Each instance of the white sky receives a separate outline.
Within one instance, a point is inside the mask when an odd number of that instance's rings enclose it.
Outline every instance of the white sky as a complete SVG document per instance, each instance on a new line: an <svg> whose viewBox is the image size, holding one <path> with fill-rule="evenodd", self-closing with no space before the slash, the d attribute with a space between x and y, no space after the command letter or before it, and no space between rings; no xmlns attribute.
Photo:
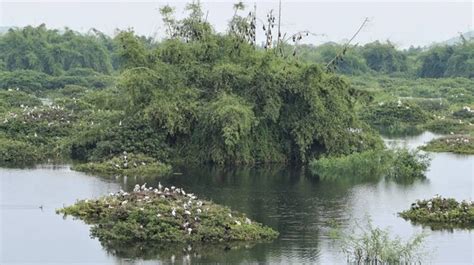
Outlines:
<svg viewBox="0 0 474 265"><path fill-rule="evenodd" d="M282 26L283 32L294 33L301 30L309 30L314 33L327 35L323 37L313 37L306 39L306 42L316 44L329 41L341 41L348 38L353 34L365 17L369 17L370 22L354 42L364 43L376 40L390 40L402 48L412 45L427 45L445 40L458 35L458 33L473 30L474 18L474 1L399 1L395 2L387 1L288 1L283 0L282 9ZM20 26L45 24L51 28L60 28L67 27L83 32L93 27L113 36L116 28L123 29L132 28L140 34L151 36L163 36L163 28L158 11L158 7L168 4L177 7L177 16L183 16L183 7L187 1L103 1L72 0L60 1L22 1L0 0L0 26ZM208 19L219 32L225 30L228 22L233 13L232 6L236 1L214 0L216 1L202 1L205 11L209 11ZM260 19L265 19L266 13L271 9L278 10L278 1L257 1L257 12ZM254 1L245 1L248 8L253 8Z"/></svg>

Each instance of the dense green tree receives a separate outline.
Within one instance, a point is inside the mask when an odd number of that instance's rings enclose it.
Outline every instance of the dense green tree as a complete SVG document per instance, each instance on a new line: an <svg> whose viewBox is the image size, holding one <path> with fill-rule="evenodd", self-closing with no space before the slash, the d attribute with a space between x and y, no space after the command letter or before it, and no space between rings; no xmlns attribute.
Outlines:
<svg viewBox="0 0 474 265"><path fill-rule="evenodd" d="M407 59L405 54L395 48L393 44L389 42L383 43L376 41L365 45L362 50L362 54L365 59L367 63L368 67L375 71L383 73L403 72L407 70Z"/></svg>
<svg viewBox="0 0 474 265"><path fill-rule="evenodd" d="M19 70L33 70L52 75L57 75L74 68L90 68L98 72L104 73L108 73L112 70L109 52L107 50L100 39L94 34L83 35L66 28L63 33L57 30L48 30L44 24L37 27L28 26L21 29L12 28L0 38L0 59L4 68L10 71Z"/></svg>

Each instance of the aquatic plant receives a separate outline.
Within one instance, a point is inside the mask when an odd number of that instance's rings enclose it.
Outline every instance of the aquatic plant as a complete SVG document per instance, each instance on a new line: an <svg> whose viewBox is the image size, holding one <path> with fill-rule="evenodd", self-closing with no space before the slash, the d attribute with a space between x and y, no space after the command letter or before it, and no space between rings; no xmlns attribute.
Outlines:
<svg viewBox="0 0 474 265"><path fill-rule="evenodd" d="M392 236L389 228L381 229L374 226L368 217L366 223L362 225L358 224L353 228L346 232L341 234L338 239L341 245L342 252L346 255L348 263L353 264L411 264L421 262L425 254L423 248L424 239L427 235L422 233L414 235L406 242L397 236Z"/></svg>
<svg viewBox="0 0 474 265"><path fill-rule="evenodd" d="M422 150L433 152L449 152L461 154L474 154L474 137L467 135L451 135L440 138L431 140L429 143L421 147Z"/></svg>
<svg viewBox="0 0 474 265"><path fill-rule="evenodd" d="M358 179L367 180L377 180L384 176L399 181L404 181L417 179L425 177L425 173L429 165L430 160L427 154L421 154L418 150L411 151L407 149L379 149L356 153L344 156L331 156L313 160L310 163L310 168L313 174L318 176L324 180Z"/></svg>
<svg viewBox="0 0 474 265"><path fill-rule="evenodd" d="M432 199L418 200L412 204L410 209L399 213L399 216L405 219L413 222L431 226L433 229L444 228L462 227L463 228L474 228L474 201L464 201L459 202L452 198L444 198L436 194Z"/></svg>
<svg viewBox="0 0 474 265"><path fill-rule="evenodd" d="M389 171L387 177L395 179L399 181L405 181L420 178L426 178L425 174L430 164L430 158L428 154L424 154L417 150L410 150L401 148L399 149L395 149L392 163Z"/></svg>
<svg viewBox="0 0 474 265"><path fill-rule="evenodd" d="M350 155L337 157L324 157L310 162L310 168L313 174L317 175L324 180L335 180L343 178L371 180L376 180L383 176L388 172L393 160L393 153L389 150L371 150L359 153L354 153Z"/></svg>
<svg viewBox="0 0 474 265"><path fill-rule="evenodd" d="M126 151L121 155L117 156L102 162L92 162L74 165L71 169L100 175L110 176L114 175L129 176L161 176L167 173L171 170L171 166L163 163L155 159L142 154L127 153Z"/></svg>
<svg viewBox="0 0 474 265"><path fill-rule="evenodd" d="M226 207L204 200L199 200L195 195L185 192L183 188L169 187L162 187L160 183L157 188L143 186L136 185L133 191L129 193L122 191L94 200L82 200L71 206L57 210L57 213L77 217L92 225L91 234L105 244L133 242L155 243L160 242L220 242L258 240L270 240L277 237L278 233L272 229L250 220L243 214L233 211Z"/></svg>

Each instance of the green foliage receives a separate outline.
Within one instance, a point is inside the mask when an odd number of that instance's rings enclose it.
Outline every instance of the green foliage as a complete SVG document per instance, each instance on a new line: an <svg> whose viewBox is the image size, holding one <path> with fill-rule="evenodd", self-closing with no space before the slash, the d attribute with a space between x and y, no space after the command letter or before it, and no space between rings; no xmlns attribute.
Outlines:
<svg viewBox="0 0 474 265"><path fill-rule="evenodd" d="M94 162L83 164L79 164L72 167L73 170L81 171L94 174L108 176L114 176L118 175L125 176L161 176L167 173L171 170L170 166L162 163L153 158L140 154L136 154L124 152L123 155L116 156L104 162Z"/></svg>
<svg viewBox="0 0 474 265"><path fill-rule="evenodd" d="M21 70L32 70L51 75L56 75L73 68L90 68L102 73L110 73L111 67L109 54L102 44L100 39L93 35L82 35L66 28L62 34L57 30L48 30L43 24L35 28L30 26L20 29L11 29L5 34L0 37L0 58L4 63L6 69L10 71Z"/></svg>
<svg viewBox="0 0 474 265"><path fill-rule="evenodd" d="M455 134L466 133L469 131L469 125L459 120L456 120L448 118L443 118L443 116L440 120L440 118L433 120L422 127L427 130L435 133L446 134L457 133Z"/></svg>
<svg viewBox="0 0 474 265"><path fill-rule="evenodd" d="M222 149L231 154L236 151L235 147L249 136L251 129L256 122L256 118L251 106L238 96L223 93L217 97L215 101L211 102L204 111L203 116L205 120L203 125L209 134L217 136L218 145L223 145Z"/></svg>
<svg viewBox="0 0 474 265"><path fill-rule="evenodd" d="M297 53L300 58L305 61L312 62L317 62L326 65L334 58L343 50L343 45L338 44L334 43L326 43L319 46L302 45L298 47ZM344 55L342 61L337 64L336 72L344 74L352 75L356 75L366 73L371 70L368 66L358 47L354 46L350 46L346 53Z"/></svg>
<svg viewBox="0 0 474 265"><path fill-rule="evenodd" d="M422 77L431 77L435 78L446 77L454 77L454 76L470 78L474 77L474 42L470 41L452 46L436 46L423 53L420 57L421 63L419 74Z"/></svg>
<svg viewBox="0 0 474 265"><path fill-rule="evenodd" d="M318 176L324 180L337 180L343 178L362 180L378 180L389 172L393 159L393 153L389 150L368 150L370 151L361 152L339 157L324 157L310 162L310 168L313 174Z"/></svg>
<svg viewBox="0 0 474 265"><path fill-rule="evenodd" d="M407 70L407 60L406 55L396 49L391 42L381 43L377 41L365 45L362 50L362 54L366 61L368 67L377 72L385 73L402 72Z"/></svg>
<svg viewBox="0 0 474 265"><path fill-rule="evenodd" d="M449 46L437 46L427 51L420 56L421 64L419 71L419 76L422 77L438 78L443 77L445 73L448 66L448 61L450 57L453 53L453 47Z"/></svg>
<svg viewBox="0 0 474 265"><path fill-rule="evenodd" d="M448 136L432 140L426 145L420 148L426 151L435 152L449 152L461 154L474 154L474 137L466 135L451 135Z"/></svg>
<svg viewBox="0 0 474 265"><path fill-rule="evenodd" d="M407 220L417 223L430 226L434 229L459 228L467 228L471 229L474 228L474 205L472 201L465 201L459 202L452 198L443 198L440 196L434 196L433 198L424 200L418 200L412 204L410 209L399 213L400 216Z"/></svg>
<svg viewBox="0 0 474 265"><path fill-rule="evenodd" d="M31 95L21 91L9 90L11 91L4 91L0 90L0 113L16 108L21 108L26 106L33 107L41 106L42 102L37 98Z"/></svg>
<svg viewBox="0 0 474 265"><path fill-rule="evenodd" d="M409 101L402 101L399 99L398 101L380 102L377 104L373 104L363 110L362 119L366 121L373 126L382 130L389 131L397 131L402 132L423 124L430 120L430 116L417 105Z"/></svg>
<svg viewBox="0 0 474 265"><path fill-rule="evenodd" d="M7 89L11 89L15 90L20 89L29 92L38 92L43 90L63 88L68 85L73 85L84 86L94 88L103 88L112 84L113 84L113 77L93 72L89 75L74 75L75 73L69 73L67 72L60 76L51 76L40 72L29 70L17 70L10 72L0 72L0 88Z"/></svg>
<svg viewBox="0 0 474 265"><path fill-rule="evenodd" d="M394 159L387 177L395 179L399 181L409 181L413 179L426 177L425 173L430 165L430 160L429 156L418 151L417 150L411 151L407 149L396 149Z"/></svg>
<svg viewBox="0 0 474 265"><path fill-rule="evenodd" d="M119 88L130 98L130 112L149 117L156 130L166 135L166 143L176 151L173 156L177 159L200 162L229 163L282 162L288 161L303 162L322 153L348 153L371 148L381 144L380 139L364 124L355 117L353 109L354 99L347 84L337 77L323 73L317 66L304 64L280 58L273 53L252 49L250 44L242 43L236 48L233 43L233 36L207 35L206 39L194 39L186 44L180 39L164 40L155 50L147 52L154 55L141 66L123 71ZM351 132L349 128L358 128L357 133Z"/></svg>
<svg viewBox="0 0 474 265"><path fill-rule="evenodd" d="M32 145L26 142L19 141L7 138L0 137L0 165L19 165L32 164L39 161L44 158L39 150Z"/></svg>
<svg viewBox="0 0 474 265"><path fill-rule="evenodd" d="M367 223L359 226L340 237L342 251L347 257L348 263L353 264L408 264L421 262L424 255L423 250L423 245L426 234L419 234L412 236L409 240L404 241L398 236L393 237L389 229L375 228L369 218Z"/></svg>
<svg viewBox="0 0 474 265"><path fill-rule="evenodd" d="M129 30L130 31L122 31L115 37L115 41L118 48L117 53L119 60L119 64L122 69L135 68L133 67L145 66L148 54L144 44L140 39L136 38L133 31Z"/></svg>
<svg viewBox="0 0 474 265"><path fill-rule="evenodd" d="M79 218L92 225L91 234L107 246L114 243L135 243L139 242L150 244L168 242L218 242L264 240L270 240L277 237L278 233L270 228L250 220L245 215L208 201L201 201L191 194L186 194L184 190L174 187L162 189L161 187L155 189L147 188L145 183L141 188L137 185L132 193L121 192L100 198L96 200L85 200L79 201L74 205L56 211L65 215L71 215Z"/></svg>
<svg viewBox="0 0 474 265"><path fill-rule="evenodd" d="M309 165L312 173L320 178L324 180L338 180L345 179L353 181L364 180L364 181L377 180L385 176L391 179L402 182L411 181L415 179L425 178L425 173L428 168L430 160L428 156L422 154L417 151L410 151L406 149L396 149L394 150L371 150L338 157L324 157L312 160Z"/></svg>

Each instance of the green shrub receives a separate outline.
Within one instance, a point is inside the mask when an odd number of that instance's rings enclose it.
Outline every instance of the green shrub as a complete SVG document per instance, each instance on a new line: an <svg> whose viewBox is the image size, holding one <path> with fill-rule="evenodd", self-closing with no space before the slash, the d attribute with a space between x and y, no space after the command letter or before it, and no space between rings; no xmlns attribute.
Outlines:
<svg viewBox="0 0 474 265"><path fill-rule="evenodd" d="M40 160L43 159L41 152L31 144L24 142L11 139L5 138L0 137L0 164L15 165L31 164Z"/></svg>
<svg viewBox="0 0 474 265"><path fill-rule="evenodd" d="M425 173L428 168L430 164L430 159L427 154L423 154L417 150L411 151L407 149L396 149L395 152L394 159L387 177L396 179L400 181L413 179L420 178L426 178Z"/></svg>
<svg viewBox="0 0 474 265"><path fill-rule="evenodd" d="M356 179L369 180L377 180L384 176L391 178L397 181L408 181L425 177L425 173L429 165L429 159L427 155L420 154L418 151L410 151L406 149L396 149L394 150L373 150L337 157L324 157L310 162L310 168L313 174L318 176L324 180Z"/></svg>
<svg viewBox="0 0 474 265"><path fill-rule="evenodd" d="M358 224L357 229L352 229L346 233L339 236L342 251L346 256L349 264L410 264L421 263L425 255L424 250L424 239L427 235L423 233L412 236L409 240L403 241L399 236L392 236L389 228L383 229L374 227L369 218L366 224Z"/></svg>

